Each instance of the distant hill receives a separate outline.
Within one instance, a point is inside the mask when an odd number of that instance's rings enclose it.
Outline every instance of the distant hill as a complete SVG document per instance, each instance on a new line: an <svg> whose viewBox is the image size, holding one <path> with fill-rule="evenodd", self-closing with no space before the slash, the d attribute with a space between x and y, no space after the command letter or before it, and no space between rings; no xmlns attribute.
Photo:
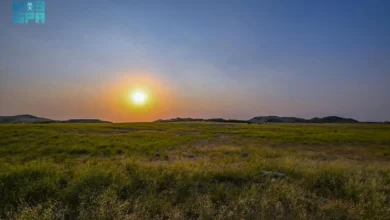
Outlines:
<svg viewBox="0 0 390 220"><path fill-rule="evenodd" d="M351 118L344 118L336 116L327 116L329 117L317 118L316 117L307 121L310 123L356 123L360 122L356 120Z"/></svg>
<svg viewBox="0 0 390 220"><path fill-rule="evenodd" d="M154 121L157 122L194 122L198 121L211 122L217 122L234 123L249 123L249 121L245 120L226 119L218 118L208 119L190 118L176 118L172 119L167 119L165 120L161 119Z"/></svg>
<svg viewBox="0 0 390 220"><path fill-rule="evenodd" d="M245 120L228 119L217 118L214 118L212 119L207 119L204 121L213 122L219 122L234 123L249 123L249 121Z"/></svg>
<svg viewBox="0 0 390 220"><path fill-rule="evenodd" d="M251 123L255 124L264 123L358 123L359 121L349 118L344 118L336 116L331 116L320 118L316 117L311 119L306 119L294 117L265 116L259 116L253 118L249 120L238 120L232 119L214 118L210 119L192 118L176 118L163 120L163 119L156 120L155 122L205 122L210 122L233 123ZM43 118L27 114L23 115L9 116L0 116L0 124L11 123L112 123L108 121L103 121L99 119L73 119L62 121Z"/></svg>
<svg viewBox="0 0 390 220"><path fill-rule="evenodd" d="M7 116L0 116L0 123L49 123L56 122L56 121L49 119L38 117L31 115L25 114L25 115Z"/></svg>
<svg viewBox="0 0 390 220"><path fill-rule="evenodd" d="M100 119L72 119L64 121L54 120L39 117L27 114L23 115L7 116L0 116L0 124L6 124L11 123L9 124L26 123L111 123L111 122L99 120Z"/></svg>
<svg viewBox="0 0 390 220"><path fill-rule="evenodd" d="M98 119L69 119L71 120L61 121L63 123L112 123L108 121L103 121Z"/></svg>
<svg viewBox="0 0 390 220"><path fill-rule="evenodd" d="M204 121L204 119L198 119L194 118L196 119L190 118L181 118L177 117L179 118L168 119L164 120L165 119L159 119L154 122L185 122L200 121Z"/></svg>
<svg viewBox="0 0 390 220"><path fill-rule="evenodd" d="M255 117L249 120L249 122L254 123L261 123L272 122L289 123L302 123L307 121L306 119L293 117L288 117L270 116L257 116L259 117Z"/></svg>
<svg viewBox="0 0 390 220"><path fill-rule="evenodd" d="M220 118L209 119L191 118L181 118L165 119L167 120L160 119L154 122L194 122L198 121L209 122L235 123L251 123L255 124L264 123L358 123L359 121L349 118L344 118L336 116L331 116L320 118L315 117L311 119L306 119L294 117L290 117L268 116L259 116L253 118L249 120L240 120L228 119L228 120Z"/></svg>
<svg viewBox="0 0 390 220"><path fill-rule="evenodd" d="M292 123L358 123L359 121L349 118L344 118L336 116L331 116L320 118L316 117L308 120L308 119L299 118L293 117L289 117L269 116L259 116L253 118L249 120L251 123L264 123L271 122Z"/></svg>

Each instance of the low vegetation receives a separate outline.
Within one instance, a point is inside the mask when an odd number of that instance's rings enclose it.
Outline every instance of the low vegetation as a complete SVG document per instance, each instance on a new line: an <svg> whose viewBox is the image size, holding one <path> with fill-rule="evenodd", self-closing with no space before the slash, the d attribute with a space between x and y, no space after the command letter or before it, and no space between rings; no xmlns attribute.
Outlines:
<svg viewBox="0 0 390 220"><path fill-rule="evenodd" d="M192 122L186 123L78 124L36 124L0 125L0 219L377 219L389 219L390 212L390 124L240 124Z"/></svg>

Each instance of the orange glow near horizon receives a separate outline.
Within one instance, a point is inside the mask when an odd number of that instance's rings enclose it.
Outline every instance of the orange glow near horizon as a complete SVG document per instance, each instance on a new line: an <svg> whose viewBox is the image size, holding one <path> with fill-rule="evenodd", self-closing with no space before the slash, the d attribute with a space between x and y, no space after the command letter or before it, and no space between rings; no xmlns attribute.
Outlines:
<svg viewBox="0 0 390 220"><path fill-rule="evenodd" d="M106 103L108 103L109 111L111 115L110 118L115 118L115 121L152 121L164 116L164 113L168 112L173 104L172 101L172 95L170 95L168 85L165 85L161 80L154 76L150 72L138 71L134 72L123 73L121 77L108 85L108 93L106 96Z"/></svg>
<svg viewBox="0 0 390 220"><path fill-rule="evenodd" d="M98 117L114 122L147 122L154 121L158 119L163 119L181 117L218 117L222 109L228 107L232 109L233 107L225 103L230 103L231 96L228 97L212 96L205 97L201 95L195 96L191 93L184 91L180 91L168 81L159 78L157 73L150 71L135 70L133 71L126 71L119 74L114 74L120 76L110 81L106 82L104 95L100 96L101 102L100 108L93 110L103 113ZM134 95L138 92L144 93L145 97L139 97L135 99L145 99L144 102L140 102L134 101Z"/></svg>

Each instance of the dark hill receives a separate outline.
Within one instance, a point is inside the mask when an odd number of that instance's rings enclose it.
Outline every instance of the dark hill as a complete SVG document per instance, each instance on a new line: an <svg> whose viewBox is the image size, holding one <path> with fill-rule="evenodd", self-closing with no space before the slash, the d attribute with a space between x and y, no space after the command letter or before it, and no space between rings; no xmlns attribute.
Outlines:
<svg viewBox="0 0 390 220"><path fill-rule="evenodd" d="M299 118L293 117L289 117L269 116L259 116L253 118L249 120L251 123L265 123L270 122L291 123L358 123L359 121L349 118L344 118L336 116L331 116L320 118L316 117L308 120L308 119Z"/></svg>
<svg viewBox="0 0 390 220"><path fill-rule="evenodd" d="M246 120L241 120L229 119L215 118L209 119L191 118L175 118L171 119L167 119L165 120L161 119L154 121L157 122L202 122L200 121L207 122L213 122L230 123L250 123Z"/></svg>
<svg viewBox="0 0 390 220"><path fill-rule="evenodd" d="M100 119L69 119L71 120L63 121L61 122L63 123L111 123L111 122L99 120Z"/></svg>
<svg viewBox="0 0 390 220"><path fill-rule="evenodd" d="M331 116L320 118L315 117L311 119L306 119L294 117L289 117L269 116L258 116L248 120L223 119L221 118L206 119L196 118L181 118L165 119L167 120L160 119L154 122L210 122L233 123L251 123L255 124L264 123L358 123L359 121L349 118L344 118L336 116Z"/></svg>
<svg viewBox="0 0 390 220"><path fill-rule="evenodd" d="M293 117L288 117L270 116L257 116L259 117L255 117L249 120L252 123L261 123L272 122L289 123L303 123L307 121L306 119Z"/></svg>
<svg viewBox="0 0 390 220"><path fill-rule="evenodd" d="M355 123L359 122L359 121L349 118L344 118L336 116L327 116L329 117L318 118L316 117L307 121L307 122L312 123Z"/></svg>
<svg viewBox="0 0 390 220"><path fill-rule="evenodd" d="M100 119L72 119L64 121L54 120L39 117L27 114L23 115L9 116L0 116L0 124L9 124L28 123L111 123L111 122L99 120Z"/></svg>
<svg viewBox="0 0 390 220"><path fill-rule="evenodd" d="M25 114L25 115L7 116L0 116L0 123L50 123L55 122L54 120L38 117L31 115Z"/></svg>

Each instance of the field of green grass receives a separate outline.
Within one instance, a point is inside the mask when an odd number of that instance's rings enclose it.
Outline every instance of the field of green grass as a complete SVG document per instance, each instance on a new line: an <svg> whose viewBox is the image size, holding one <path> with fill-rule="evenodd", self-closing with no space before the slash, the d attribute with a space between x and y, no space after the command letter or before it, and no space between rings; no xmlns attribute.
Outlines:
<svg viewBox="0 0 390 220"><path fill-rule="evenodd" d="M0 219L199 219L390 219L390 124L265 124L261 125L216 123L130 123L126 124L64 124L0 125Z"/></svg>

